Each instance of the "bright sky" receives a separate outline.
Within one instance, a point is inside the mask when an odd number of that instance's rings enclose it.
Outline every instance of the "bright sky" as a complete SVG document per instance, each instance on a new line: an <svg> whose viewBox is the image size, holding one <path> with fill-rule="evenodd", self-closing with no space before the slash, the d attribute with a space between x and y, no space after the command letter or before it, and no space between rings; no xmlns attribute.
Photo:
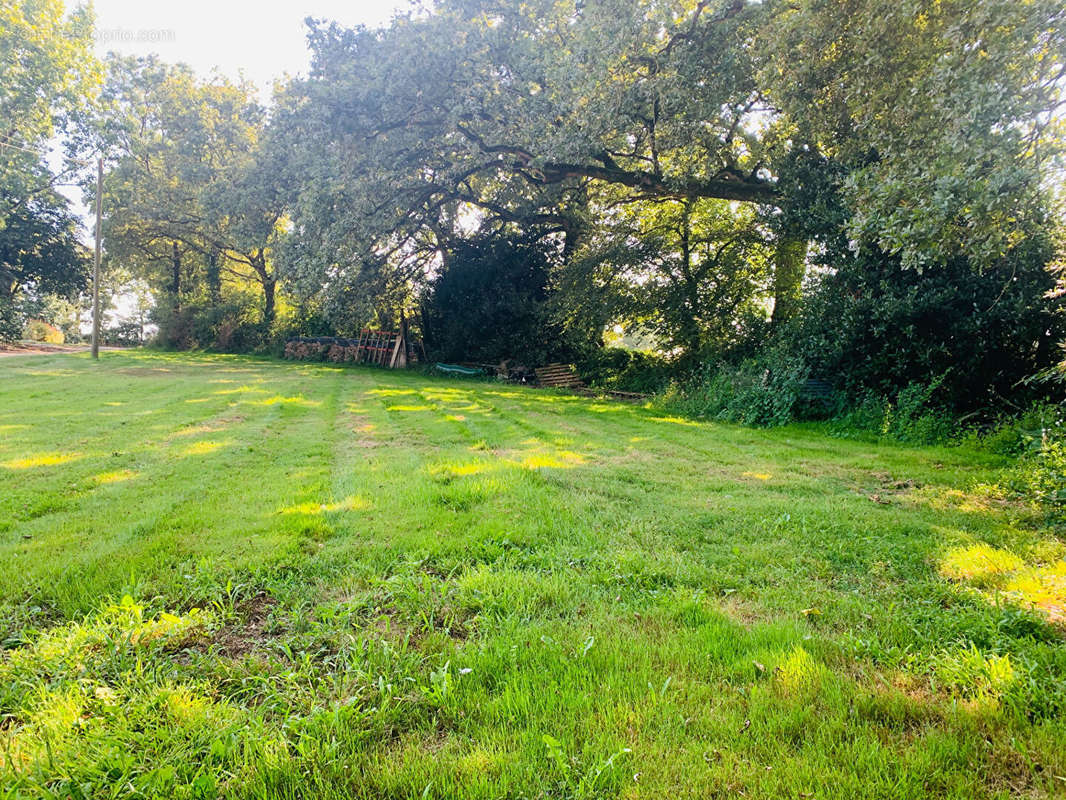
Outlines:
<svg viewBox="0 0 1066 800"><path fill-rule="evenodd" d="M273 80L285 74L307 73L310 63L303 20L308 16L335 20L346 26L361 24L375 26L387 23L395 10L409 7L405 0L237 0L94 0L97 34L96 52L102 57L110 50L127 55L142 55L154 52L167 62L186 62L204 77L217 67L225 76L235 79L242 73L260 88L263 98L267 100ZM82 4L76 0L67 0L68 7Z"/></svg>

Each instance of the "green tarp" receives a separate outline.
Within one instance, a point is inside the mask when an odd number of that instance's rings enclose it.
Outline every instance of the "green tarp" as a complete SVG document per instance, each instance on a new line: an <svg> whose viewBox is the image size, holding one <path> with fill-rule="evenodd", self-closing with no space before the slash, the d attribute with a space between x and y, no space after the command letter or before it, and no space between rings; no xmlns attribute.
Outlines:
<svg viewBox="0 0 1066 800"><path fill-rule="evenodd" d="M479 368L472 368L441 363L435 363L435 369L445 372L466 375L479 375L484 374L484 370Z"/></svg>

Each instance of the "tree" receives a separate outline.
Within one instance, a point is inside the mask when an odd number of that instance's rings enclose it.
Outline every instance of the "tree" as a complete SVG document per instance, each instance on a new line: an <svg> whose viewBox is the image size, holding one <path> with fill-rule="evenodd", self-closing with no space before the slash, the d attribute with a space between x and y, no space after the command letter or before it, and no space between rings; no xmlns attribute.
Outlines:
<svg viewBox="0 0 1066 800"><path fill-rule="evenodd" d="M76 237L77 225L65 199L54 190L57 183L78 168L73 160L56 175L50 170L43 153L53 138L59 137L68 143L68 156L72 154L73 140L69 136L91 99L98 79L98 65L91 53L91 14L82 8L65 17L63 4L57 0L18 0L0 9L0 338L15 338L21 334L27 304L39 304L48 292L71 296L84 286L87 264Z"/></svg>
<svg viewBox="0 0 1066 800"><path fill-rule="evenodd" d="M258 285L262 295L262 315L268 325L275 316L277 278L270 253L281 212L274 200L269 171L261 161L258 147L265 114L254 98L254 88L247 84L235 85L221 79L201 83L187 67L166 65L151 58L112 58L103 97L106 111L100 122L100 134L115 155L106 185L109 195L104 207L117 210L105 218L105 235L110 259L139 268L169 299L171 313L180 313L190 280L207 285L212 303L221 303L223 277Z"/></svg>
<svg viewBox="0 0 1066 800"><path fill-rule="evenodd" d="M908 268L943 263L962 253L977 268L993 264L1020 243L1025 230L1044 215L1048 179L1063 151L1066 62L1066 7L1058 0L947 0L886 3L875 0L776 0L766 4L766 17L757 38L760 48L758 80L778 114L772 128L775 138L811 149L847 168L843 191L852 239L899 257Z"/></svg>
<svg viewBox="0 0 1066 800"><path fill-rule="evenodd" d="M68 295L85 287L87 275L87 260L83 249L77 239L77 221L59 198L39 193L7 214L0 232L0 299L12 303L21 292L31 290L36 294L55 294Z"/></svg>
<svg viewBox="0 0 1066 800"><path fill-rule="evenodd" d="M562 284L576 306L566 318L573 323L579 315L597 317L596 306L603 312L598 328L623 321L628 329L643 330L653 335L663 348L694 356L725 352L766 322L772 251L767 230L758 224L753 208L716 200L665 200L612 203L604 201L606 211L573 262L562 270Z"/></svg>
<svg viewBox="0 0 1066 800"><path fill-rule="evenodd" d="M65 16L62 0L15 0L0 9L0 144L0 226L12 211L32 198L51 191L58 177L50 173L41 157L51 139L72 132L89 107L100 79L99 64L92 54L92 16L88 8L78 8Z"/></svg>
<svg viewBox="0 0 1066 800"><path fill-rule="evenodd" d="M323 240L330 253L374 251L384 258L405 257L425 237L433 237L438 218L473 214L504 221L531 221L547 232L562 232L571 251L582 235L586 185L595 180L664 195L716 193L742 199L770 199L777 193L771 183L741 169L756 166L743 152L746 133L735 121L737 104L749 106L745 91L737 86L693 80L678 89L677 74L661 75L639 65L638 55L669 15L664 7L649 17L628 3L598 4L582 14L582 24L572 26L561 5L537 3L521 10L506 4L485 18L480 9L451 6L425 18L400 20L386 31L346 31L334 26L314 25L311 36L316 61L311 78L290 87L292 113L285 118L293 139L309 146L295 230L315 229L306 249ZM677 100L695 91L707 108L732 108L714 131L704 130L704 120L669 118L644 102L656 90L623 85L632 69ZM693 157L685 150L711 144L720 133L729 141L715 145L713 159ZM600 69L619 73L610 85L581 80ZM590 164L564 158L595 146ZM704 67L717 64L709 48L703 48ZM541 151L557 151L561 158L550 162ZM329 218L327 234L320 225L324 208ZM583 52L597 63L578 66Z"/></svg>
<svg viewBox="0 0 1066 800"><path fill-rule="evenodd" d="M385 260L412 247L443 211L452 217L470 209L504 219L534 218L579 240L583 213L573 199L596 187L611 186L637 199L688 200L716 199L761 204L787 214L794 194L778 165L803 148L829 157L848 168L844 189L852 235L917 267L962 249L975 266L991 263L1016 241L1015 227L1038 206L1040 180L1060 145L1053 116L1060 104L1064 50L1061 6L1056 0L919 2L887 8L874 0L779 2L697 2L606 0L595 3L543 0L517 4L485 0L450 0L428 14L400 18L383 31L312 25L314 65L310 78L292 85L288 124L313 151L296 219L297 231L318 227L311 217L327 208L328 248L355 253L371 250ZM806 249L795 231L779 234L778 318L793 314Z"/></svg>

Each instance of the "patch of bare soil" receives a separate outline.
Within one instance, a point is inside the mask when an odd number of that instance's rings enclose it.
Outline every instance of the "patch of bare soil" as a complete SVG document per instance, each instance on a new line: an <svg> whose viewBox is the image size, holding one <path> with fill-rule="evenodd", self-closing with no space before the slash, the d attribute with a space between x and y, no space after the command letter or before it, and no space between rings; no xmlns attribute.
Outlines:
<svg viewBox="0 0 1066 800"><path fill-rule="evenodd" d="M245 416L238 414L232 414L205 420L195 424L190 424L169 434L165 438L169 440L175 438L216 432L232 425L239 424L246 420Z"/></svg>
<svg viewBox="0 0 1066 800"><path fill-rule="evenodd" d="M33 355L80 352L89 349L85 346L73 345L63 345L40 343L13 343L11 344L0 344L0 357L24 355Z"/></svg>
<svg viewBox="0 0 1066 800"><path fill-rule="evenodd" d="M237 609L239 620L227 625L214 637L214 643L219 646L222 654L230 658L239 659L249 654L265 643L273 639L274 635L266 632L269 614L277 602L268 595L260 594L240 604Z"/></svg>
<svg viewBox="0 0 1066 800"><path fill-rule="evenodd" d="M752 603L733 594L732 593L718 602L718 609L732 619L746 627L767 622L767 615Z"/></svg>
<svg viewBox="0 0 1066 800"><path fill-rule="evenodd" d="M921 484L911 479L896 479L886 473L873 473L871 477L878 481L878 485L872 488L857 487L856 491L877 504L888 505L892 503L894 499L901 497L917 489L922 488Z"/></svg>

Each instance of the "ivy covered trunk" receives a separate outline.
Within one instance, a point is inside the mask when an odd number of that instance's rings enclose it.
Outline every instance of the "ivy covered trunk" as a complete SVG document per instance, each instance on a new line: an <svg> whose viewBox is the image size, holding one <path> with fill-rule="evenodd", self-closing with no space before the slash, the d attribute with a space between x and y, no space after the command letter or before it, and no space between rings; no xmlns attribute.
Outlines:
<svg viewBox="0 0 1066 800"><path fill-rule="evenodd" d="M220 306L222 301L221 290L221 283L220 256L217 251L211 250L207 255L206 274L211 300L215 306Z"/></svg>
<svg viewBox="0 0 1066 800"><path fill-rule="evenodd" d="M774 307L771 322L778 324L794 317L800 307L802 296L802 282L805 272L807 248L807 243L805 239L793 236L783 236L777 243L774 261Z"/></svg>
<svg viewBox="0 0 1066 800"><path fill-rule="evenodd" d="M268 324L273 322L276 314L275 303L277 276L268 268L264 251L260 249L251 256L250 263L262 286L264 299L263 313L264 321Z"/></svg>
<svg viewBox="0 0 1066 800"><path fill-rule="evenodd" d="M173 311L177 312L181 310L180 291L181 293L181 256L178 244L177 242L172 242L171 261L171 284L170 289L172 296Z"/></svg>
<svg viewBox="0 0 1066 800"><path fill-rule="evenodd" d="M268 324L273 322L275 317L275 301L276 279L272 277L263 280L264 302L264 319Z"/></svg>

